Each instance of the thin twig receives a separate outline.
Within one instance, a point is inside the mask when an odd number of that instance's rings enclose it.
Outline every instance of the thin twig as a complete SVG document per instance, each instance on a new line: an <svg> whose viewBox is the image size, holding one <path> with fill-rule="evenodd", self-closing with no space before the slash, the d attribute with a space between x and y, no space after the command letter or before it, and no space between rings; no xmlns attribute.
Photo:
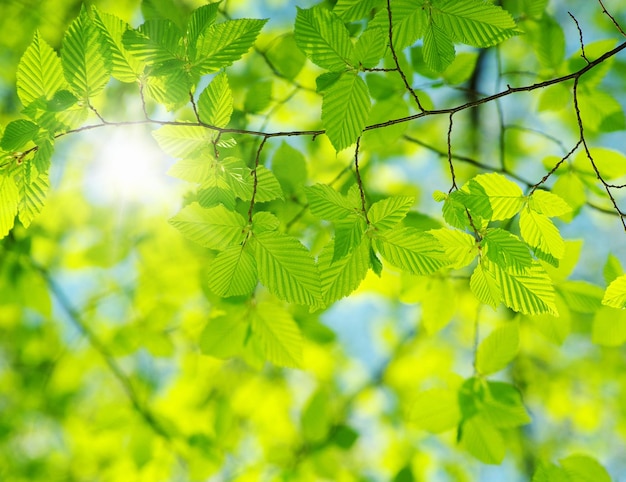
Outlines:
<svg viewBox="0 0 626 482"><path fill-rule="evenodd" d="M370 223L367 213L367 209L364 188L360 172L359 159L359 154L360 142L361 138L359 137L356 142L355 152L354 157L354 162L356 179L360 194L362 211L367 224L368 226Z"/></svg>
<svg viewBox="0 0 626 482"><path fill-rule="evenodd" d="M624 36L626 36L626 33L620 25L616 20L613 15L611 15L605 7L602 0L598 0L600 5L601 5L603 13L608 16L619 32Z"/></svg>
<svg viewBox="0 0 626 482"><path fill-rule="evenodd" d="M589 64L590 62L586 55L584 47L583 33L578 21L571 12L568 12L568 14L573 20L574 21L578 31L579 36L579 40L581 47L581 57Z"/></svg>
<svg viewBox="0 0 626 482"><path fill-rule="evenodd" d="M450 193L454 190L458 190L455 173L453 161L452 148L452 141L451 141L453 126L453 112L449 116L449 123L447 133L447 157L449 169L451 175L452 185L448 192Z"/></svg>
<svg viewBox="0 0 626 482"><path fill-rule="evenodd" d="M248 222L252 224L253 211L255 203L258 187L258 169L260 162L260 156L268 137L264 137L259 145L256 152L254 169L252 170L253 182L253 190L251 198L250 205L248 211Z"/></svg>

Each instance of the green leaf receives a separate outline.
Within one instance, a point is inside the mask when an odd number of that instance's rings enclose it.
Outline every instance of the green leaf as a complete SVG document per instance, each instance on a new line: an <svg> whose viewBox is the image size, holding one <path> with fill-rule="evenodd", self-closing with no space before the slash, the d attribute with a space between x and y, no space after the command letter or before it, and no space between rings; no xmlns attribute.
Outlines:
<svg viewBox="0 0 626 482"><path fill-rule="evenodd" d="M529 208L536 213L549 217L559 216L571 212L572 208L559 196L551 192L540 190L535 190L529 197Z"/></svg>
<svg viewBox="0 0 626 482"><path fill-rule="evenodd" d="M514 216L522 209L524 202L524 196L520 187L515 183L498 173L489 173L476 176L470 183L475 182L481 186L488 197L493 212L491 216L491 220L505 220Z"/></svg>
<svg viewBox="0 0 626 482"><path fill-rule="evenodd" d="M443 72L453 61L455 57L455 50L454 45L448 33L431 20L426 26L423 44L423 50L424 60L429 68L435 72Z"/></svg>
<svg viewBox="0 0 626 482"><path fill-rule="evenodd" d="M302 153L290 145L283 141L274 154L271 165L272 169L282 188L287 193L293 193L305 184L308 178L306 159Z"/></svg>
<svg viewBox="0 0 626 482"><path fill-rule="evenodd" d="M167 172L167 174L173 177L193 183L200 183L211 178L214 170L218 161L213 158L206 158L199 156L190 157L182 159L175 163Z"/></svg>
<svg viewBox="0 0 626 482"><path fill-rule="evenodd" d="M313 214L321 219L328 220L340 220L357 212L356 208L350 204L348 200L342 195L331 187L323 184L316 184L305 189L311 212Z"/></svg>
<svg viewBox="0 0 626 482"><path fill-rule="evenodd" d="M25 147L30 142L34 141L39 133L39 126L33 122L21 119L10 122L7 126L1 139L0 146L4 151L17 151Z"/></svg>
<svg viewBox="0 0 626 482"><path fill-rule="evenodd" d="M336 261L333 259L335 250L334 240L330 242L322 251L319 256L318 262L321 280L321 290L325 305L328 306L340 299L348 295L358 288L360 284L365 277L371 264L369 250L370 252L370 244L367 237L363 237L357 247L351 250L347 255Z"/></svg>
<svg viewBox="0 0 626 482"><path fill-rule="evenodd" d="M280 225L279 219L271 213L263 211L261 211L254 214L252 220L252 230L255 234L259 234L266 231L277 231Z"/></svg>
<svg viewBox="0 0 626 482"><path fill-rule="evenodd" d="M322 122L326 130L326 134L335 148L337 153L355 143L365 127L371 106L367 84L355 73L345 73L323 94L322 111Z"/></svg>
<svg viewBox="0 0 626 482"><path fill-rule="evenodd" d="M256 39L267 20L247 19L237 19L223 22L219 24L211 25L200 38L197 45L198 57L196 65L201 74L214 72L231 65L242 57L254 44Z"/></svg>
<svg viewBox="0 0 626 482"><path fill-rule="evenodd" d="M354 53L356 61L364 67L369 68L375 67L384 56L387 48L388 37L387 33L381 28L375 28L371 29L368 29L362 33L355 45Z"/></svg>
<svg viewBox="0 0 626 482"><path fill-rule="evenodd" d="M531 419L522 401L521 395L517 388L508 383L489 381L482 401L481 414L487 421L495 427L502 429L508 429L518 427L530 423Z"/></svg>
<svg viewBox="0 0 626 482"><path fill-rule="evenodd" d="M124 46L133 56L142 61L157 65L167 64L169 62L181 62L184 58L185 54L185 50L183 42L183 32L172 22L165 19L149 19L136 30L132 29L127 30L123 35L122 40Z"/></svg>
<svg viewBox="0 0 626 482"><path fill-rule="evenodd" d="M19 192L12 175L8 175L0 170L0 239L6 236L14 225L14 221L18 210Z"/></svg>
<svg viewBox="0 0 626 482"><path fill-rule="evenodd" d="M123 37L126 31L131 29L127 23L113 15L99 12L93 7L94 19L94 24L100 32L108 46L111 55L112 67L112 76L117 79L123 82L135 82L140 78L143 68L142 64L137 58L132 56L126 49L123 42Z"/></svg>
<svg viewBox="0 0 626 482"><path fill-rule="evenodd" d="M552 189L552 193L562 198L571 208L574 212L578 212L582 206L584 206L587 200L586 190L585 186L580 177L574 172L566 172L566 173L558 177Z"/></svg>
<svg viewBox="0 0 626 482"><path fill-rule="evenodd" d="M283 193L280 184L272 172L268 169L261 165L256 168L257 180L257 187L255 199L256 202L267 202L276 199L283 199ZM252 191L253 179L251 176L248 181Z"/></svg>
<svg viewBox="0 0 626 482"><path fill-rule="evenodd" d="M261 113L269 107L272 101L272 93L273 85L272 81L258 81L251 85L246 94L244 102L244 110L249 113Z"/></svg>
<svg viewBox="0 0 626 482"><path fill-rule="evenodd" d="M225 297L247 295L253 292L257 284L257 276L256 263L252 254L247 250L245 246L230 246L216 256L212 261L208 281L208 285L209 289L218 296Z"/></svg>
<svg viewBox="0 0 626 482"><path fill-rule="evenodd" d="M225 250L228 246L239 244L244 238L244 232L247 222L239 213L232 211L221 205L206 209L202 207L197 203L192 203L184 208L169 221L171 225L177 228L187 238L205 247L217 250Z"/></svg>
<svg viewBox="0 0 626 482"><path fill-rule="evenodd" d="M383 258L391 264L401 269L416 275L430 274L447 265L448 261L443 250L435 237L425 232L421 232L414 228L401 228L385 232L374 239L374 245Z"/></svg>
<svg viewBox="0 0 626 482"><path fill-rule="evenodd" d="M603 272L605 281L607 285L614 281L618 277L624 274L624 271L620 261L617 257L610 253L604 266Z"/></svg>
<svg viewBox="0 0 626 482"><path fill-rule="evenodd" d="M17 85L17 93L23 105L27 106L40 97L51 99L54 94L66 86L60 59L54 51L41 37L39 32L36 31L33 40L22 56L18 65L16 77Z"/></svg>
<svg viewBox="0 0 626 482"><path fill-rule="evenodd" d="M535 249L552 256L557 259L561 259L565 252L565 245L558 229L547 216L537 213L526 207L521 212L519 224L522 237L529 245Z"/></svg>
<svg viewBox="0 0 626 482"><path fill-rule="evenodd" d="M475 416L462 423L462 427L461 444L466 450L480 461L486 464L499 465L505 457L505 443L500 432L482 416Z"/></svg>
<svg viewBox="0 0 626 482"><path fill-rule="evenodd" d="M307 249L295 238L286 235L273 232L266 232L259 234L255 234L257 268L260 280L273 294L285 301L315 307L321 303L321 293L319 273L313 258Z"/></svg>
<svg viewBox="0 0 626 482"><path fill-rule="evenodd" d="M500 288L496 279L495 274L484 267L485 262L481 262L476 266L470 279L470 288L472 292L480 302L496 308L500 302L502 296Z"/></svg>
<svg viewBox="0 0 626 482"><path fill-rule="evenodd" d="M200 126L170 125L166 125L151 133L163 151L174 158L184 158L192 155L204 149L208 149L213 150L212 140L214 135L210 130Z"/></svg>
<svg viewBox="0 0 626 482"><path fill-rule="evenodd" d="M35 216L39 214L44 205L47 191L49 187L48 177L46 173L39 174L36 178L32 179L30 175L23 173L19 177L17 184L20 199L18 207L19 213L19 218L24 227L28 228ZM27 169L27 165L23 165L23 171Z"/></svg>
<svg viewBox="0 0 626 482"><path fill-rule="evenodd" d="M391 4L393 26L392 31L392 36L394 49L398 52L415 43L418 39L424 35L424 31L428 19L425 11L423 7L424 0L394 0ZM371 28L380 27L388 34L389 30L389 19L387 7L380 9L367 27Z"/></svg>
<svg viewBox="0 0 626 482"><path fill-rule="evenodd" d="M571 482L571 480L566 472L562 468L558 467L553 464L540 464L533 476L532 482Z"/></svg>
<svg viewBox="0 0 626 482"><path fill-rule="evenodd" d="M195 46L201 35L203 35L209 27L213 25L217 16L219 6L219 2L204 5L193 11L187 25L187 41L189 46Z"/></svg>
<svg viewBox="0 0 626 482"><path fill-rule="evenodd" d="M456 298L457 294L449 279L445 279L440 277L429 277L423 279L421 284L417 285L422 292L419 301L421 304L421 322L429 335L433 335L446 326L450 321L457 311L457 302Z"/></svg>
<svg viewBox="0 0 626 482"><path fill-rule="evenodd" d="M302 365L302 350L303 342L300 329L291 316L284 308L274 303L260 302L256 306L253 312L251 323L253 333L259 337L267 359L274 364L287 367L297 368Z"/></svg>
<svg viewBox="0 0 626 482"><path fill-rule="evenodd" d="M592 314L601 308L601 303L604 292L602 288L584 281L562 281L557 286L557 292L565 302L570 310L580 313L587 313Z"/></svg>
<svg viewBox="0 0 626 482"><path fill-rule="evenodd" d="M320 6L304 10L298 7L294 30L296 44L312 62L325 69L332 71L340 71L345 70L346 66L353 64L354 50L349 33L341 19L334 13Z"/></svg>
<svg viewBox="0 0 626 482"><path fill-rule="evenodd" d="M577 455L572 455L559 461L563 469L567 474L572 482L611 482L611 478L606 469L593 458L585 455L575 454Z"/></svg>
<svg viewBox="0 0 626 482"><path fill-rule="evenodd" d="M612 180L626 175L626 156L620 152L612 149L596 147L591 147L589 151L594 161L594 163L605 180ZM573 166L576 171L591 178L596 179L596 173L584 150L574 158Z"/></svg>
<svg viewBox="0 0 626 482"><path fill-rule="evenodd" d="M335 221L335 228L334 251L332 261L333 263L342 258L353 250L360 243L367 228L367 224L362 216L355 215L351 215L341 220Z"/></svg>
<svg viewBox="0 0 626 482"><path fill-rule="evenodd" d="M483 254L490 260L506 270L509 267L522 270L531 266L533 261L532 257L527 246L516 236L500 228L488 229L483 238Z"/></svg>
<svg viewBox="0 0 626 482"><path fill-rule="evenodd" d="M610 283L606 290L606 291L602 300L602 304L610 307L621 309L626 308L626 275L621 275Z"/></svg>
<svg viewBox="0 0 626 482"><path fill-rule="evenodd" d="M562 63L565 57L565 49L566 45L565 36L563 30L557 21L549 15L545 14L539 19L525 22L524 27L525 31L529 38L538 60L542 67L556 70Z"/></svg>
<svg viewBox="0 0 626 482"><path fill-rule="evenodd" d="M303 408L300 421L302 436L310 443L321 443L327 438L332 425L333 419L331 408L331 400L328 391L322 387L314 392Z"/></svg>
<svg viewBox="0 0 626 482"><path fill-rule="evenodd" d="M492 273L501 292L501 299L505 305L517 312L531 315L545 313L550 313L556 316L558 312L555 303L555 294L551 280L539 263L535 262L531 267L523 271L511 269L506 270L493 263L488 263L488 271Z"/></svg>
<svg viewBox="0 0 626 482"><path fill-rule="evenodd" d="M511 15L500 7L480 0L466 0L462 2L455 0L439 0L434 3L431 10L433 22L437 24L444 32L456 41L477 47L488 47L496 44L519 33Z"/></svg>
<svg viewBox="0 0 626 482"><path fill-rule="evenodd" d="M519 350L519 327L517 323L513 322L509 322L496 329L480 343L477 351L476 360L476 369L483 375L488 375L499 371L505 368L508 363L514 359Z"/></svg>
<svg viewBox="0 0 626 482"><path fill-rule="evenodd" d="M306 57L297 47L295 39L293 34L285 34L277 39L266 52L267 57L277 71L279 75L291 80L295 79L302 69L306 62Z"/></svg>
<svg viewBox="0 0 626 482"><path fill-rule="evenodd" d="M199 345L200 349L203 354L221 358L229 358L235 356L241 355L244 350L249 329L249 323L246 322L247 314L243 309L238 307L237 313L232 312L212 318L207 324L200 336L199 341Z"/></svg>
<svg viewBox="0 0 626 482"><path fill-rule="evenodd" d="M382 0L338 0L333 9L333 12L345 22L351 22L356 20L360 20L368 16L374 8L380 4Z"/></svg>
<svg viewBox="0 0 626 482"><path fill-rule="evenodd" d="M396 196L381 200L373 204L368 211L368 217L372 225L377 229L383 231L391 229L404 219L411 207L415 202L415 198L403 196Z"/></svg>
<svg viewBox="0 0 626 482"><path fill-rule="evenodd" d="M108 47L105 43L83 7L79 16L71 23L63 37L61 55L61 60L65 77L74 93L81 98L92 98L101 92L108 82L112 71L111 55Z"/></svg>
<svg viewBox="0 0 626 482"><path fill-rule="evenodd" d="M411 420L420 428L432 433L442 433L455 427L459 423L461 416L460 412L457 392L451 389L433 388L420 393L416 396L411 412Z"/></svg>

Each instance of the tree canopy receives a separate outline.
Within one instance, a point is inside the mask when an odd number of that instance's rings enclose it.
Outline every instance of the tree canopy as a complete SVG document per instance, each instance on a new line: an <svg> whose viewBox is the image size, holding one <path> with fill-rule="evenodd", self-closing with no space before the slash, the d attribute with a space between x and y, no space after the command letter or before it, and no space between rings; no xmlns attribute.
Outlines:
<svg viewBox="0 0 626 482"><path fill-rule="evenodd" d="M611 481L626 475L626 350L626 203L625 88L626 7L617 0L578 2L539 0L406 0L246 1L152 0L122 2L49 0L34 6L10 1L0 6L1 54L0 186L0 479L10 481L330 480L345 481Z"/></svg>

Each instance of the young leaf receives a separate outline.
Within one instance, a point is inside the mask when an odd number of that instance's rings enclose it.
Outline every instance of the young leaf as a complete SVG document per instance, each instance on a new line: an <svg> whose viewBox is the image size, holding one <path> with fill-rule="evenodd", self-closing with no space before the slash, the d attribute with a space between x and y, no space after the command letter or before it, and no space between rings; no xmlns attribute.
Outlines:
<svg viewBox="0 0 626 482"><path fill-rule="evenodd" d="M605 281L608 285L612 282L618 277L624 274L624 271L620 261L616 256L610 253L607 257L607 260L604 266L603 273Z"/></svg>
<svg viewBox="0 0 626 482"><path fill-rule="evenodd" d="M246 248L246 246L230 246L216 256L212 262L208 280L208 287L218 296L225 297L247 295L251 293L255 288L257 284L257 276L256 263L253 256Z"/></svg>
<svg viewBox="0 0 626 482"><path fill-rule="evenodd" d="M305 184L308 178L307 167L305 158L302 153L285 142L284 141L276 151L272 159L271 167L283 190L287 193L292 193Z"/></svg>
<svg viewBox="0 0 626 482"><path fill-rule="evenodd" d="M435 237L425 232L421 232L414 228L400 228L391 231L387 231L374 239L374 245L383 258L391 264L413 274L420 275L430 274L447 265L448 261L444 252Z"/></svg>
<svg viewBox="0 0 626 482"><path fill-rule="evenodd" d="M476 258L478 251L475 238L466 232L454 229L440 228L442 229L431 230L428 232L437 239L444 250L446 255L451 262L451 267L455 269L459 269L468 265Z"/></svg>
<svg viewBox="0 0 626 482"><path fill-rule="evenodd" d="M498 6L478 0L466 0L462 2L455 0L442 0L435 2L431 10L433 21L444 31L456 41L477 47L486 47L494 45L518 33L515 22L509 13Z"/></svg>
<svg viewBox="0 0 626 482"><path fill-rule="evenodd" d="M549 217L559 216L571 212L572 208L560 197L554 193L542 190L536 190L529 198L529 208L536 213Z"/></svg>
<svg viewBox="0 0 626 482"><path fill-rule="evenodd" d="M276 199L283 199L283 193L280 184L274 175L273 172L261 165L256 168L257 180L257 187L255 199L256 202L267 202ZM253 184L253 179L250 175L248 182L250 183L250 193L252 192Z"/></svg>
<svg viewBox="0 0 626 482"><path fill-rule="evenodd" d="M569 480L576 481L580 481L607 482L611 482L611 478L606 469L593 458L585 455L580 455L572 455L559 461L565 473L569 476Z"/></svg>
<svg viewBox="0 0 626 482"><path fill-rule="evenodd" d="M332 71L344 71L348 65L352 65L354 54L354 50L349 33L344 24L335 13L319 6L304 10L297 6L297 14L294 28L296 44L312 62L323 68Z"/></svg>
<svg viewBox="0 0 626 482"><path fill-rule="evenodd" d="M533 260L528 248L518 237L502 229L497 228L493 229L489 229L485 234L482 242L484 255L491 261L506 269L510 267L522 270L531 266Z"/></svg>
<svg viewBox="0 0 626 482"><path fill-rule="evenodd" d="M196 153L205 148L210 148L212 151L212 135L211 131L203 127L199 126L166 125L151 133L157 141L161 149L169 155L175 158L184 158Z"/></svg>
<svg viewBox="0 0 626 482"><path fill-rule="evenodd" d="M477 351L476 360L476 370L483 375L488 375L499 371L506 367L507 364L514 359L519 350L519 327L517 323L513 322L509 322L496 329L480 343Z"/></svg>
<svg viewBox="0 0 626 482"><path fill-rule="evenodd" d="M565 245L558 229L547 216L537 213L527 207L522 210L519 221L521 237L533 248L551 256L558 260L563 257L565 250Z"/></svg>
<svg viewBox="0 0 626 482"><path fill-rule="evenodd" d="M182 31L171 21L164 19L149 19L136 30L132 29L127 30L123 35L122 40L124 47L135 57L142 61L159 66L171 62L180 62L184 59L185 53Z"/></svg>
<svg viewBox="0 0 626 482"><path fill-rule="evenodd" d="M28 228L35 216L40 213L44 205L47 191L49 187L48 177L46 173L39 174L36 178L32 179L30 175L26 175L26 173L22 173L18 179L17 185L20 199L18 207L19 213L19 218L24 227ZM26 170L26 165L24 165L23 170Z"/></svg>
<svg viewBox="0 0 626 482"><path fill-rule="evenodd" d="M335 228L334 251L332 261L333 263L351 252L355 247L359 245L367 228L366 222L362 216L353 214L343 219L335 222Z"/></svg>
<svg viewBox="0 0 626 482"><path fill-rule="evenodd" d="M394 48L398 52L413 44L418 39L424 35L424 30L428 20L425 9L422 8L422 1L410 0L393 0L391 4L393 26L392 31L392 36ZM369 23L368 28L374 28L378 27L388 34L389 30L389 16L387 8L380 8L373 20Z"/></svg>
<svg viewBox="0 0 626 482"><path fill-rule="evenodd" d="M321 280L321 290L325 305L328 306L356 290L366 275L371 263L369 254L370 244L367 237L363 237L357 247L353 249L344 257L336 261L333 259L335 250L334 242L332 241L323 249L319 256L318 262Z"/></svg>
<svg viewBox="0 0 626 482"><path fill-rule="evenodd" d="M505 455L505 442L499 430L498 430L486 420L484 416L479 415L462 422L461 429L461 445L471 454L483 463L497 465L501 463Z"/></svg>
<svg viewBox="0 0 626 482"><path fill-rule="evenodd" d="M486 263L483 261L476 266L470 279L470 288L472 292L480 302L496 308L500 302L502 296L501 291L495 276L492 272L485 268Z"/></svg>
<svg viewBox="0 0 626 482"><path fill-rule="evenodd" d="M338 0L333 9L333 12L345 22L349 22L362 19L371 13L374 8L382 2L382 0Z"/></svg>
<svg viewBox="0 0 626 482"><path fill-rule="evenodd" d="M43 97L50 100L54 94L66 86L60 59L54 51L41 37L39 32L35 32L33 41L24 53L19 63L16 76L17 86L17 93L20 100L25 107L29 105L38 98Z"/></svg>
<svg viewBox="0 0 626 482"><path fill-rule="evenodd" d="M524 201L524 196L520 187L515 183L498 173L489 173L476 176L470 183L475 182L481 186L488 197L493 212L490 219L493 220L506 220L516 215L522 208Z"/></svg>
<svg viewBox="0 0 626 482"><path fill-rule="evenodd" d="M285 301L314 307L319 305L321 301L321 295L319 273L314 260L307 249L295 238L286 235L273 232L265 232L254 235L258 275L262 283L274 294Z"/></svg>
<svg viewBox="0 0 626 482"><path fill-rule="evenodd" d="M206 209L202 207L197 203L192 203L184 208L168 222L179 230L185 237L205 247L217 250L225 250L228 246L237 244L244 240L244 232L247 222L239 213L232 211L221 205Z"/></svg>
<svg viewBox="0 0 626 482"><path fill-rule="evenodd" d="M110 51L83 7L79 16L70 25L63 38L61 53L61 60L65 77L75 94L82 98L90 98L100 93L109 81L112 69Z"/></svg>
<svg viewBox="0 0 626 482"><path fill-rule="evenodd" d="M614 308L603 306L595 312L592 325L592 342L599 345L616 347L626 343L626 311L621 310L617 312Z"/></svg>
<svg viewBox="0 0 626 482"><path fill-rule="evenodd" d="M14 224L15 217L18 210L19 193L12 175L8 175L0 171L0 238L6 236Z"/></svg>
<svg viewBox="0 0 626 482"><path fill-rule="evenodd" d="M30 142L35 140L39 132L39 126L33 122L22 119L18 119L9 123L6 127L0 143L0 147L6 151L18 151Z"/></svg>
<svg viewBox="0 0 626 482"><path fill-rule="evenodd" d="M220 358L228 358L241 355L245 348L249 330L249 324L247 321L248 313L241 309L234 313L232 311L225 315L218 316L210 320L200 335L199 344L200 349L203 354Z"/></svg>
<svg viewBox="0 0 626 482"><path fill-rule="evenodd" d="M316 184L305 189L311 212L320 219L329 220L339 220L343 219L347 216L355 214L355 209L348 201L345 197L328 185L320 184Z"/></svg>
<svg viewBox="0 0 626 482"><path fill-rule="evenodd" d="M141 61L131 55L126 49L123 42L123 36L126 31L130 30L130 26L127 23L113 15L99 12L93 7L94 20L94 24L98 29L105 40L111 53L112 67L112 76L120 81L132 83L137 81L142 73L143 67Z"/></svg>
<svg viewBox="0 0 626 482"><path fill-rule="evenodd" d="M252 229L253 233L258 234L267 231L277 231L280 225L279 219L271 213L265 211L261 211L254 214L252 220Z"/></svg>
<svg viewBox="0 0 626 482"><path fill-rule="evenodd" d="M602 304L610 307L621 309L626 308L626 275L621 275L610 283L606 290L606 291L602 300Z"/></svg>
<svg viewBox="0 0 626 482"><path fill-rule="evenodd" d="M301 333L299 328L289 313L277 304L266 302L259 302L252 313L251 324L253 333L259 337L267 359L277 365L288 367L297 368L302 365L302 348L303 342Z"/></svg>
<svg viewBox="0 0 626 482"><path fill-rule="evenodd" d="M352 145L362 133L366 123L371 105L367 85L356 73L346 72L324 94L322 104L322 122L326 130L326 134L335 148L338 152Z"/></svg>
<svg viewBox="0 0 626 482"><path fill-rule="evenodd" d="M530 423L531 419L522 401L521 395L517 388L508 383L488 381L485 393L481 415L491 424L495 427L502 429L508 429L518 427Z"/></svg>
<svg viewBox="0 0 626 482"><path fill-rule="evenodd" d="M441 433L451 429L458 425L461 417L458 399L458 393L452 389L434 388L420 393L416 398L411 413L411 420L420 428L432 433Z"/></svg>
<svg viewBox="0 0 626 482"><path fill-rule="evenodd" d="M368 211L368 217L372 225L379 230L384 231L392 228L402 221L412 206L416 202L414 197L396 196L381 200L373 204Z"/></svg>
<svg viewBox="0 0 626 482"><path fill-rule="evenodd" d="M454 45L448 33L431 20L428 23L425 29L423 51L424 59L428 67L435 72L443 72L453 61L455 57L455 50Z"/></svg>
<svg viewBox="0 0 626 482"><path fill-rule="evenodd" d="M195 46L200 36L204 34L207 29L214 24L218 12L219 4L218 2L202 6L193 11L187 25L187 41L189 46Z"/></svg>
<svg viewBox="0 0 626 482"><path fill-rule="evenodd" d="M369 68L375 67L384 56L387 48L388 37L387 32L380 28L371 28L373 29L368 29L363 32L355 45L355 53L354 53L356 61L364 67Z"/></svg>
<svg viewBox="0 0 626 482"><path fill-rule="evenodd" d="M256 39L267 20L247 19L236 19L209 26L199 38L197 45L197 59L195 64L201 74L211 73L228 66L241 58L255 43Z"/></svg>

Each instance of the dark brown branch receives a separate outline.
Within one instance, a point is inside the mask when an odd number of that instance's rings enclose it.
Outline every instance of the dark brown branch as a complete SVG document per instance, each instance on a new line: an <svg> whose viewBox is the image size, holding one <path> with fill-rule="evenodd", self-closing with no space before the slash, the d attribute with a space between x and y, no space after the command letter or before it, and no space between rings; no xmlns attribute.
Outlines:
<svg viewBox="0 0 626 482"><path fill-rule="evenodd" d="M452 139L451 141L453 126L453 114L451 113L449 117L449 124L447 132L447 157L449 168L451 176L452 185L448 192L450 193L454 190L459 190L456 182L456 178L453 161L452 148Z"/></svg>
<svg viewBox="0 0 626 482"><path fill-rule="evenodd" d="M360 138L361 137L357 138L355 150L354 159L355 172L357 183L359 189L361 201L361 206L363 214L368 225L370 224L367 213L367 209L364 188L360 172L359 159Z"/></svg>
<svg viewBox="0 0 626 482"><path fill-rule="evenodd" d="M254 169L252 170L253 182L253 190L251 198L250 205L248 211L248 222L252 224L252 219L255 202L258 186L258 169L260 162L260 156L268 137L264 137L259 145L256 152Z"/></svg>
<svg viewBox="0 0 626 482"><path fill-rule="evenodd" d="M608 16L617 29L622 35L626 37L626 33L620 25L616 20L608 11L605 7L602 0L598 0L604 14Z"/></svg>

